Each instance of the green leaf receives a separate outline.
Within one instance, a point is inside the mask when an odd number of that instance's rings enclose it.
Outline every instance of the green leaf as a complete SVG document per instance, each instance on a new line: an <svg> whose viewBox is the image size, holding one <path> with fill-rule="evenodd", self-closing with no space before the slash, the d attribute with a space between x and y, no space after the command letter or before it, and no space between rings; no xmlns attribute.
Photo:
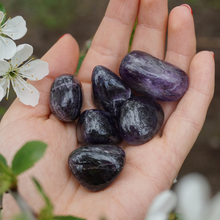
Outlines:
<svg viewBox="0 0 220 220"><path fill-rule="evenodd" d="M84 55L80 55L77 67L75 75L76 74L77 75L81 66L84 59L86 55L87 54L82 54Z"/></svg>
<svg viewBox="0 0 220 220"><path fill-rule="evenodd" d="M11 185L11 182L6 180L3 180L1 177L0 180L0 194L4 193L8 191Z"/></svg>
<svg viewBox="0 0 220 220"><path fill-rule="evenodd" d="M6 162L4 157L3 156L0 160L0 173L3 174L7 174L9 176L13 176L13 173L10 167L9 167L5 164Z"/></svg>
<svg viewBox="0 0 220 220"><path fill-rule="evenodd" d="M55 215L54 220L85 220L87 219L77 218L79 217L67 216L56 216Z"/></svg>
<svg viewBox="0 0 220 220"><path fill-rule="evenodd" d="M40 212L38 220L53 220L53 206L51 202L50 201L50 200L46 194L38 181L33 177L32 178L32 179L34 182L37 189L41 195L43 197L46 204L46 205Z"/></svg>
<svg viewBox="0 0 220 220"><path fill-rule="evenodd" d="M32 142L27 142L16 154L12 162L12 170L14 174L18 175L31 167L43 156L47 146L45 143L38 141L30 141Z"/></svg>
<svg viewBox="0 0 220 220"><path fill-rule="evenodd" d="M5 9L1 2L0 1L0 11L2 11L5 15L6 13ZM6 20L6 16L5 16L1 24L4 24Z"/></svg>
<svg viewBox="0 0 220 220"><path fill-rule="evenodd" d="M0 156L0 194L5 192L9 190L10 187L16 187L17 183L17 181L16 177L12 172L11 168L7 166L5 158L1 155Z"/></svg>
<svg viewBox="0 0 220 220"><path fill-rule="evenodd" d="M129 45L129 49L128 52L130 52L133 40L133 39L135 32L137 24L137 19L136 19L133 29L130 39Z"/></svg>
<svg viewBox="0 0 220 220"><path fill-rule="evenodd" d="M38 219L39 220L53 220L53 207L46 207L44 208L40 211L40 213Z"/></svg>
<svg viewBox="0 0 220 220"><path fill-rule="evenodd" d="M50 201L50 200L46 194L38 181L33 177L32 178L32 179L34 182L37 189L41 195L44 199L47 206L52 206L51 202Z"/></svg>
<svg viewBox="0 0 220 220"><path fill-rule="evenodd" d="M4 165L8 167L7 164L6 160L3 155L0 154L0 160Z"/></svg>
<svg viewBox="0 0 220 220"><path fill-rule="evenodd" d="M30 219L26 216L28 215L25 215L24 213L13 217L12 220L28 220Z"/></svg>
<svg viewBox="0 0 220 220"><path fill-rule="evenodd" d="M16 187L17 183L17 181L15 177L14 176L4 172L5 173L1 173L0 176L0 194L3 193L5 193L7 191L12 187Z"/></svg>

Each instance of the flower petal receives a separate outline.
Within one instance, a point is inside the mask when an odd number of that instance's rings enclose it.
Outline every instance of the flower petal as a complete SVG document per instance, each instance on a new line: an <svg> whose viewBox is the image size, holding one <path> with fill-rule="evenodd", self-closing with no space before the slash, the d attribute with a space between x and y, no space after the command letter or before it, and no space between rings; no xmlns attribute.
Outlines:
<svg viewBox="0 0 220 220"><path fill-rule="evenodd" d="M33 86L24 80L20 78L16 77L14 81L12 81L13 87L16 93L19 100L26 105L30 105L34 107L35 106L39 103L39 97L40 95L38 90Z"/></svg>
<svg viewBox="0 0 220 220"><path fill-rule="evenodd" d="M7 82L8 80L5 78L0 78L0 102L6 94L6 91L8 86L6 85L8 85Z"/></svg>
<svg viewBox="0 0 220 220"><path fill-rule="evenodd" d="M2 76L6 74L10 67L10 65L7 61L3 60L0 60L0 76ZM0 79L1 81L1 77Z"/></svg>
<svg viewBox="0 0 220 220"><path fill-rule="evenodd" d="M219 220L220 218L220 192L216 194L212 199L210 203L209 213L208 218L205 219L212 220Z"/></svg>
<svg viewBox="0 0 220 220"><path fill-rule="evenodd" d="M168 220L169 214L161 213L155 213L153 214L152 214L145 219L146 220Z"/></svg>
<svg viewBox="0 0 220 220"><path fill-rule="evenodd" d="M27 30L26 26L26 22L23 18L22 16L17 16L11 19L8 19L3 26L2 30L3 34L7 35L8 36L14 40L20 39L21 38L26 34Z"/></svg>
<svg viewBox="0 0 220 220"><path fill-rule="evenodd" d="M25 77L33 81L36 81L41 79L47 75L49 74L49 66L46 62L39 59L32 61L29 63L24 65L19 69L19 73L21 73L23 77Z"/></svg>
<svg viewBox="0 0 220 220"><path fill-rule="evenodd" d="M15 55L12 57L11 62L11 63L13 67L17 67L29 58L33 53L33 47L31 45L27 44L23 44L18 46L17 46Z"/></svg>
<svg viewBox="0 0 220 220"><path fill-rule="evenodd" d="M10 39L9 38L0 36L0 59L11 59L15 53L16 51L16 44Z"/></svg>
<svg viewBox="0 0 220 220"><path fill-rule="evenodd" d="M1 86L0 88L0 102L2 100L6 93L5 91Z"/></svg>
<svg viewBox="0 0 220 220"><path fill-rule="evenodd" d="M5 12L4 14L1 10L0 13L0 27L3 20L4 20L5 14Z"/></svg>
<svg viewBox="0 0 220 220"><path fill-rule="evenodd" d="M156 196L151 205L146 216L145 220L156 220L154 219L160 220L164 220L168 219L169 214L175 207L177 202L177 198L175 193L174 192L170 190L168 190L164 191Z"/></svg>
<svg viewBox="0 0 220 220"><path fill-rule="evenodd" d="M177 175L173 182L173 184L177 183L179 181L177 179L178 175Z"/></svg>
<svg viewBox="0 0 220 220"><path fill-rule="evenodd" d="M184 217L188 220L199 220L203 219L205 210L206 206L207 208L208 201L210 197L210 187L205 177L199 174L195 173L186 176L182 179L179 182L176 187L177 196L179 201L178 202L178 208L177 206L178 212L182 213Z"/></svg>

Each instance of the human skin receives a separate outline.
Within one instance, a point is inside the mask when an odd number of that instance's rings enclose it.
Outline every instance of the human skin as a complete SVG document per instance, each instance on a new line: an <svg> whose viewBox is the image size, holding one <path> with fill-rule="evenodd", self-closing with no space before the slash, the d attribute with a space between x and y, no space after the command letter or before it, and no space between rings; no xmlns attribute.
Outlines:
<svg viewBox="0 0 220 220"><path fill-rule="evenodd" d="M50 73L43 80L31 83L40 91L40 103L35 107L26 106L16 99L4 116L0 124L0 151L8 160L10 165L14 153L26 142L32 140L40 140L48 143L48 148L43 158L32 168L19 177L19 190L24 198L36 212L44 205L43 201L36 191L30 177L35 176L39 181L50 198L54 205L55 213L61 215L73 215L86 218L90 220L96 220L103 215L109 220L142 220L153 198L160 192L171 187L172 183L179 171L183 162L193 145L204 123L208 107L213 96L214 90L214 60L212 52L204 51L196 54L196 42L193 17L189 9L184 6L175 7L168 16L167 0L111 0L104 17L98 29L91 46L79 72L78 77L82 84L84 95L84 102L82 111L86 109L94 108L91 96L91 76L93 68L97 65L103 65L118 74L120 62L127 52L131 33L137 16L138 22L131 49L144 51L169 62L183 69L189 76L189 88L181 100L174 102L160 102L165 114L165 121L160 132L149 142L140 146L131 146L125 143L120 145L126 152L126 164L121 174L109 187L99 192L91 192L82 187L71 174L67 162L69 154L78 147L76 136L76 123L64 123L59 121L51 114L49 106L49 97L50 87L55 77L65 73L74 74L77 65L79 54L79 48L72 36L68 34L61 38L41 59L49 63ZM4 198L3 211L4 219L8 219L19 210L10 194L6 194ZM167 49L165 52L166 33L168 27Z"/></svg>

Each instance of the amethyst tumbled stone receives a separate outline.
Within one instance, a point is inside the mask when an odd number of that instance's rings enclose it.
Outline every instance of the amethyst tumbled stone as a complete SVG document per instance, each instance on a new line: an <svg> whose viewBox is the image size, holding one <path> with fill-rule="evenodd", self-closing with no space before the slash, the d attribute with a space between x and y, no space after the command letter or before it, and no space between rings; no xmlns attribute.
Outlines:
<svg viewBox="0 0 220 220"><path fill-rule="evenodd" d="M141 94L149 96L153 99L160 101L174 101L180 99L186 91L189 83L187 74L179 68L165 61L161 60L146 53L141 51L132 51L124 57L121 63L119 72L122 79L134 90Z"/></svg>
<svg viewBox="0 0 220 220"><path fill-rule="evenodd" d="M60 120L64 122L71 122L77 118L79 117L82 104L82 97L81 84L79 80L74 76L69 74L63 74L56 78L53 83L50 92L50 108L52 113Z"/></svg>
<svg viewBox="0 0 220 220"><path fill-rule="evenodd" d="M137 96L129 99L123 104L121 109L119 123L119 129L121 137L128 143L132 145L140 145L145 143L152 139L156 135L160 129L163 123L164 118L164 114L161 106L157 102L150 99L146 97Z"/></svg>
<svg viewBox="0 0 220 220"><path fill-rule="evenodd" d="M121 172L124 166L125 160L125 153L120 147L113 145L87 145L89 146L84 146L77 149L72 152L69 156L68 162L70 169L75 177L82 186L91 191L98 191L102 190L111 184Z"/></svg>
<svg viewBox="0 0 220 220"><path fill-rule="evenodd" d="M79 118L77 126L77 136L79 143L83 145L92 144L119 144L122 140L119 134L117 122L113 116L109 113L101 110L95 109L90 109L92 110L87 110L82 113Z"/></svg>
<svg viewBox="0 0 220 220"><path fill-rule="evenodd" d="M115 74L112 71L105 67L101 66L96 66L93 71L92 77L93 99L95 106L100 109L110 112L112 114L117 117L119 116L120 108L124 101L131 97L132 93L129 87Z"/></svg>

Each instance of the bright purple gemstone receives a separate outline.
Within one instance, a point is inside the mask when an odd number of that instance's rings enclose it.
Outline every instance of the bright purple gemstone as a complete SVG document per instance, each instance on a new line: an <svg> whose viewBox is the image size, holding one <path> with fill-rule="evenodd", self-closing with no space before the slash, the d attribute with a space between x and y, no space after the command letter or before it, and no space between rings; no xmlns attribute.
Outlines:
<svg viewBox="0 0 220 220"><path fill-rule="evenodd" d="M120 110L121 105L129 98L133 96L133 95L129 87L115 74L110 70L105 67L101 66L96 66L93 71L92 78L93 96L93 100L96 107L100 109L104 110L112 114L117 117L119 116Z"/></svg>
<svg viewBox="0 0 220 220"><path fill-rule="evenodd" d="M68 161L69 167L75 177L82 186L91 191L99 191L104 189L110 185L117 177L123 169L125 161L125 153L120 147L113 145L87 145L89 146L84 146L77 149L72 152L69 156Z"/></svg>
<svg viewBox="0 0 220 220"><path fill-rule="evenodd" d="M164 114L161 106L157 102L150 99L146 97L141 96L137 96L127 100L122 106L120 114L119 125L119 131L122 138L128 143L132 145L140 145L145 143L152 139L156 135L160 129L163 123L164 118Z"/></svg>
<svg viewBox="0 0 220 220"><path fill-rule="evenodd" d="M90 109L92 110L87 110L82 113L79 118L77 126L77 136L79 143L83 145L92 144L119 144L122 140L119 134L117 122L113 116L109 113L101 110L95 109Z"/></svg>
<svg viewBox="0 0 220 220"><path fill-rule="evenodd" d="M74 76L69 74L63 74L56 78L53 83L50 92L50 108L52 113L60 120L66 122L70 122L74 120L79 117L82 104L82 99L81 84L79 80Z"/></svg>
<svg viewBox="0 0 220 220"><path fill-rule="evenodd" d="M121 77L126 83L129 87L143 95L151 97L153 99L160 101L174 101L179 99L183 96L187 89L189 84L188 77L184 71L177 67L165 61L161 60L146 53L141 51L132 51L124 57L121 63L119 72Z"/></svg>

